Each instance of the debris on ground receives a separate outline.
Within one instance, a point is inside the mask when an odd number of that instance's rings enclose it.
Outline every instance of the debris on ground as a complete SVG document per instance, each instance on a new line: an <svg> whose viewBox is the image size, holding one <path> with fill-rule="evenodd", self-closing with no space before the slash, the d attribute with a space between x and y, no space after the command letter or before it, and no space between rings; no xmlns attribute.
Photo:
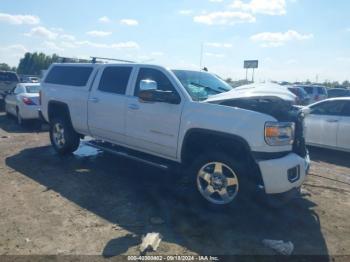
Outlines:
<svg viewBox="0 0 350 262"><path fill-rule="evenodd" d="M281 240L273 240L265 239L264 238L263 243L266 247L270 248L276 252L282 255L291 255L294 249L294 246L292 242L285 242Z"/></svg>
<svg viewBox="0 0 350 262"><path fill-rule="evenodd" d="M151 224L158 225L164 224L164 220L160 217L151 217L150 220Z"/></svg>
<svg viewBox="0 0 350 262"><path fill-rule="evenodd" d="M148 233L144 238L143 236L142 242L140 246L140 249L141 253L144 253L148 251L156 251L162 239L161 235L158 233Z"/></svg>
<svg viewBox="0 0 350 262"><path fill-rule="evenodd" d="M301 188L301 192L300 192L302 196L309 196L310 198L311 194L307 189L303 188Z"/></svg>

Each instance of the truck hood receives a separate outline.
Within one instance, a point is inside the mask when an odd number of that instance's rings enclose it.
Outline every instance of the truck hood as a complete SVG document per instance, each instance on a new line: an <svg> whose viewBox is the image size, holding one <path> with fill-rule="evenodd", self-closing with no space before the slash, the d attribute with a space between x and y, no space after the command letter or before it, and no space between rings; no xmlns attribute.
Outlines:
<svg viewBox="0 0 350 262"><path fill-rule="evenodd" d="M204 102L239 108L262 113L275 117L278 121L286 121L291 119L291 112L293 115L300 110L293 106L297 97L287 90L276 84L252 84L239 87L227 92L212 96L206 100Z"/></svg>
<svg viewBox="0 0 350 262"><path fill-rule="evenodd" d="M246 85L239 87L227 92L216 95L210 97L203 102L219 102L227 100L231 100L249 98L266 98L270 100L276 99L278 101L283 100L292 103L295 101L296 97L295 95L282 87L276 84L268 83L270 84L254 84Z"/></svg>

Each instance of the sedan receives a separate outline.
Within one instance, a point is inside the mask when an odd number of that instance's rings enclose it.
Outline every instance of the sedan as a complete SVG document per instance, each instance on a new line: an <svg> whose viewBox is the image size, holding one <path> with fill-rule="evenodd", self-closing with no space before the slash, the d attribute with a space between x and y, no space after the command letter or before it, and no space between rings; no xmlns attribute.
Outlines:
<svg viewBox="0 0 350 262"><path fill-rule="evenodd" d="M19 83L15 88L8 92L5 98L5 110L8 115L14 115L17 119L18 124L22 125L24 120L34 119L38 119L39 115L38 111L40 107L39 104L39 100L40 84L35 83Z"/></svg>
<svg viewBox="0 0 350 262"><path fill-rule="evenodd" d="M303 109L308 113L305 118L305 134L306 142L308 145L333 149L350 152L350 97L346 97L342 98L334 98L325 100L311 105Z"/></svg>

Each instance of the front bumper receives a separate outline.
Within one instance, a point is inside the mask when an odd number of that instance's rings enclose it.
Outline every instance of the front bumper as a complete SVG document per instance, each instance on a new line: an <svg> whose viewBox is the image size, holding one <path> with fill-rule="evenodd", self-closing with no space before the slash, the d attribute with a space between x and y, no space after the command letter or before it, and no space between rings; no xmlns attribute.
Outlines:
<svg viewBox="0 0 350 262"><path fill-rule="evenodd" d="M288 192L292 190L300 187L304 181L307 174L309 170L310 164L310 159L308 154L304 159L298 155L294 153L289 154L280 158L269 160L256 161L259 167L264 185L264 189L266 194L279 194Z"/></svg>

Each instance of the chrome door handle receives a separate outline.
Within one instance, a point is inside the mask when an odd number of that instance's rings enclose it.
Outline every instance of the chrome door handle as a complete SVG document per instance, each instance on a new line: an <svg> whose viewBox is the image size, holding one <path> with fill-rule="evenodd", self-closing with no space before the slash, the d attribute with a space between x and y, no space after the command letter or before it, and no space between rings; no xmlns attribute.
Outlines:
<svg viewBox="0 0 350 262"><path fill-rule="evenodd" d="M94 98L90 98L87 100L94 103L98 103L99 101L99 99L95 97Z"/></svg>
<svg viewBox="0 0 350 262"><path fill-rule="evenodd" d="M128 107L129 109L134 110L139 110L139 105L135 104L129 104Z"/></svg>
<svg viewBox="0 0 350 262"><path fill-rule="evenodd" d="M335 123L340 122L338 120L334 119L328 119L330 120L325 120L330 123Z"/></svg>

